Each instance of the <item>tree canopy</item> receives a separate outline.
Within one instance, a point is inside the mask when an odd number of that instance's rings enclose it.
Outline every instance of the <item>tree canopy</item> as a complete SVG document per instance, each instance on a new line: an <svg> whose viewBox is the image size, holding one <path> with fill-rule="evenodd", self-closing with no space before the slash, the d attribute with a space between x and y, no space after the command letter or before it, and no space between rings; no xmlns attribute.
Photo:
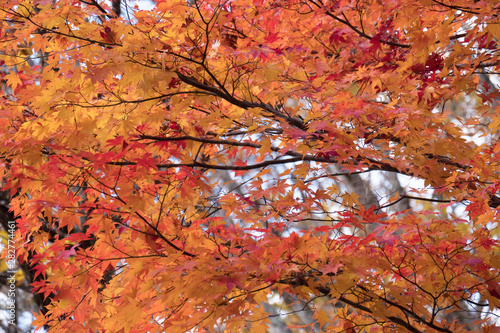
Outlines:
<svg viewBox="0 0 500 333"><path fill-rule="evenodd" d="M272 319L288 311L275 310L290 296L312 315L313 323L299 323L288 329L334 332L495 332L494 315L500 303L499 205L500 111L496 74L499 69L500 7L497 1L477 0L252 0L160 0L150 11L118 0L7 0L0 3L0 74L3 92L0 102L0 168L3 190L9 192L10 215L16 222L17 259L38 300L40 311L33 324L59 332L265 332ZM355 188L371 176L376 179L371 200ZM392 191L387 177L407 184Z"/></svg>

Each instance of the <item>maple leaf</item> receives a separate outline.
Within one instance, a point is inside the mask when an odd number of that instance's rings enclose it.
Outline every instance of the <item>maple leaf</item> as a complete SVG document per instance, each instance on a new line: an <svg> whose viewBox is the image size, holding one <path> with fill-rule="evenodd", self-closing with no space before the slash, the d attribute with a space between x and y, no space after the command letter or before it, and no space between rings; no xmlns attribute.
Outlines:
<svg viewBox="0 0 500 333"><path fill-rule="evenodd" d="M66 259L67 259L72 256L75 256L76 254L76 250L75 250L80 244L78 243L74 245L68 250L65 250L61 252L61 258Z"/></svg>
<svg viewBox="0 0 500 333"><path fill-rule="evenodd" d="M271 43L277 41L279 38L279 34L277 33L271 33L267 36L266 36L265 40L267 43Z"/></svg>

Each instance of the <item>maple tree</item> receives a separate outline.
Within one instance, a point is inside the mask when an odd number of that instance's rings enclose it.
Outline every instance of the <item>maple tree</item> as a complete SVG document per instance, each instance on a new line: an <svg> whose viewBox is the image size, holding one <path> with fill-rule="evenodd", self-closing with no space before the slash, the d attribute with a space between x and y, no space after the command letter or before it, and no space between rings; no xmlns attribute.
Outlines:
<svg viewBox="0 0 500 333"><path fill-rule="evenodd" d="M489 315L500 305L500 254L498 247L500 120L499 94L490 77L499 69L500 7L496 1L472 0L373 1L369 0L158 1L153 9L126 8L119 17L107 3L94 0L7 0L0 5L0 53L3 96L0 102L0 148L3 189L10 191L10 209L17 222L18 259L38 298L41 311L33 324L62 332L108 332L265 331L272 316L265 305L273 295L292 295L305 303L322 332L398 331L431 332L493 331L497 328ZM432 198L411 187L378 203L365 203L346 183L350 176L377 172L395 174L423 181ZM459 115L451 105L459 98L473 100L474 109ZM463 323L449 314L479 312L474 322ZM413 203L405 209L396 209L403 199Z"/></svg>

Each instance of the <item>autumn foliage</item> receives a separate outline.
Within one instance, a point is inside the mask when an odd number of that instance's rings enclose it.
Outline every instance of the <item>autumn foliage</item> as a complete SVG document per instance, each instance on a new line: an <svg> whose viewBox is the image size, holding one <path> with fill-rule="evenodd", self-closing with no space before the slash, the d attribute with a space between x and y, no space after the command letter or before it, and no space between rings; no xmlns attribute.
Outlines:
<svg viewBox="0 0 500 333"><path fill-rule="evenodd" d="M306 0L161 0L150 11L122 2L121 18L114 14L110 3L93 0L5 0L0 4L0 47L2 95L0 102L0 168L4 190L10 191L10 208L17 221L18 260L34 290L44 300L34 324L60 332L265 332L272 317L267 303L290 294L313 314L315 329L326 332L497 332L491 313L500 306L500 252L498 243L500 192L500 110L494 74L499 70L500 8L497 1L473 0ZM368 204L346 181L359 174L407 177L410 186ZM456 112L456 103L470 101L468 112ZM468 321L455 314L480 313ZM379 180L379 192L389 185Z"/></svg>

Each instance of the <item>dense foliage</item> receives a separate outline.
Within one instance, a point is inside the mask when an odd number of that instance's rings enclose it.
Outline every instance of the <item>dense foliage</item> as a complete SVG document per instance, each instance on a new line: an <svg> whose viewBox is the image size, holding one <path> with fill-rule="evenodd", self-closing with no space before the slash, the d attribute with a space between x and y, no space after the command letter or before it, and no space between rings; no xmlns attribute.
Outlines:
<svg viewBox="0 0 500 333"><path fill-rule="evenodd" d="M107 3L94 0L7 0L0 3L0 53L3 96L0 100L0 168L4 191L10 191L9 206L17 224L18 261L38 298L40 312L34 323L58 332L265 331L274 315L271 307L290 295L312 314L314 322L299 324L327 332L431 332L494 331L493 312L500 304L500 253L498 247L500 120L495 72L499 70L500 8L497 1L475 0L252 0L159 0L151 11L121 3L121 16L116 14L120 2ZM389 194L387 181L378 181L376 202L369 202L348 183L355 175L360 182L369 175L410 180L408 186ZM456 105L469 102L465 111Z"/></svg>

